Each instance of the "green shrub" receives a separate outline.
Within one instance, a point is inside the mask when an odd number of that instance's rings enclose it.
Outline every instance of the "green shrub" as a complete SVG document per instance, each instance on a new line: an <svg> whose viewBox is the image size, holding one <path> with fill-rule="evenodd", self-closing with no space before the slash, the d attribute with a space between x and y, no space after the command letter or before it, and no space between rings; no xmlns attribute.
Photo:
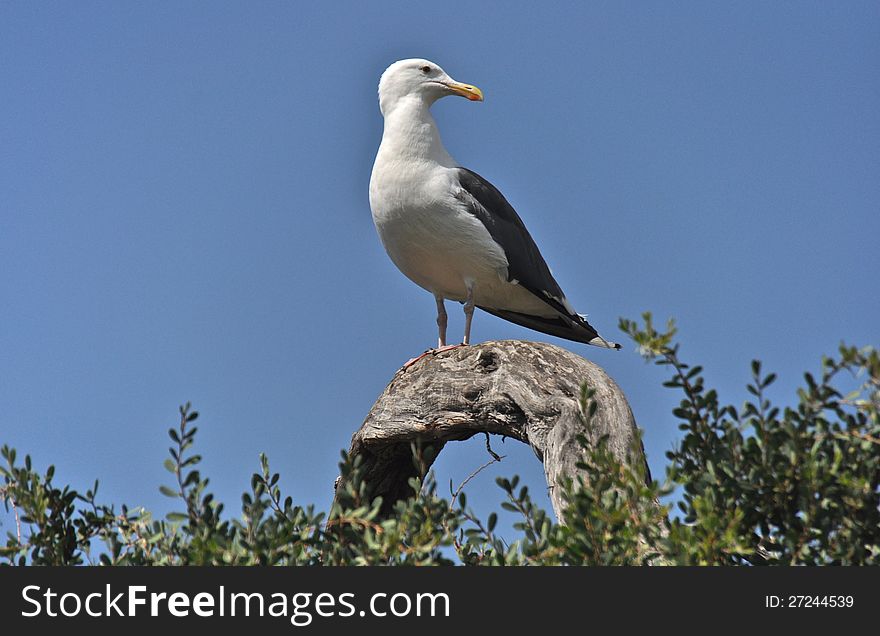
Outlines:
<svg viewBox="0 0 880 636"><path fill-rule="evenodd" d="M739 408L721 404L716 390L705 388L701 368L681 362L673 324L658 332L646 313L643 326L623 319L620 327L634 339L645 357L671 370L668 386L683 395L674 413L684 434L676 449L668 453L667 473L662 483L646 479L646 471L618 463L602 443L584 451L581 478L561 484L567 504L562 524L535 505L517 477L497 480L507 498L502 507L519 515L516 540L506 541L496 533L498 514L492 513L484 520L469 507L462 489L441 498L432 477L411 480L412 497L396 502L393 515L380 516L381 501L369 499L359 459L342 456L340 493L327 515L284 498L264 454L241 503L241 514L231 519L208 491L208 480L197 470L201 457L192 452L197 414L188 404L180 408L180 422L168 432L174 445L165 466L173 479L160 491L178 500L180 509L157 521L146 511L97 503L98 482L84 493L56 485L53 466L44 473L35 472L29 455L18 465L15 450L3 446L0 495L15 521L0 557L7 564L181 565L185 564L276 565L548 565L675 564L679 565L806 564L877 564L880 558L880 362L876 349L842 346L835 359L823 359L819 376L807 375L795 405L782 408L772 405L764 394L776 376L763 374L759 361L752 363L751 400ZM592 392L584 387L582 409L585 419L593 413ZM842 394L840 375L856 380L856 390Z"/></svg>

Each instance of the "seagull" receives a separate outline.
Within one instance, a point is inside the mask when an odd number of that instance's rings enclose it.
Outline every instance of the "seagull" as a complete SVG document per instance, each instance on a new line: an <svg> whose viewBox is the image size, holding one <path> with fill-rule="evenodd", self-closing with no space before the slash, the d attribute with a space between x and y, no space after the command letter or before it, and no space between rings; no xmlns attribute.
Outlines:
<svg viewBox="0 0 880 636"><path fill-rule="evenodd" d="M605 348L620 349L620 345L605 339L569 303L520 217L497 188L475 172L459 165L445 149L429 108L443 96L458 95L475 102L484 100L480 88L455 81L436 63L423 59L406 59L395 62L384 71L379 82L379 106L384 119L383 135L371 174L369 197L373 221L383 246L394 264L412 281L435 296L437 310L438 348L428 350L424 355L469 344L475 306L510 322L561 338ZM461 345L446 345L447 319L446 299L463 303L465 317L464 336ZM408 361L406 367L424 356Z"/></svg>

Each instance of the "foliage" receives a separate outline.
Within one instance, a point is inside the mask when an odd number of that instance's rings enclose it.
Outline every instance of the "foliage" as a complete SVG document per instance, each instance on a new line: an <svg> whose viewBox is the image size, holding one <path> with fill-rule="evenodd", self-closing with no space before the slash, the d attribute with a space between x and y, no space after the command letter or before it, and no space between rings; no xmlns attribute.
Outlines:
<svg viewBox="0 0 880 636"><path fill-rule="evenodd" d="M482 519L469 507L463 485L442 498L431 475L411 481L412 497L395 503L393 514L381 516L381 501L370 497L359 459L343 455L337 500L327 515L284 496L264 454L241 503L241 514L228 519L198 469L201 457L192 452L198 415L188 404L180 408L179 423L168 431L173 444L165 464L172 482L159 490L178 501L180 509L157 521L148 511L97 503L98 482L84 493L56 485L53 466L43 474L34 469L30 455L19 465L15 450L3 446L0 495L16 523L0 553L6 564L180 565L184 564L277 565L470 565L755 564L878 564L880 555L880 357L875 349L841 346L838 357L823 359L819 377L807 373L796 405L782 408L772 405L765 395L776 375L763 373L759 361L752 362L751 399L739 408L721 403L716 391L705 387L701 367L682 363L672 321L660 332L646 313L642 325L622 319L620 327L634 339L642 355L672 372L665 385L681 393L681 403L673 412L684 437L670 453L664 483L650 480L643 467L620 463L603 442L586 444L578 478L560 484L567 504L562 524L536 505L517 477L496 480L507 497L502 507L518 516L515 541L507 541L497 533L498 513ZM591 390L584 386L581 409L585 427L597 407ZM415 463L424 467L428 449L412 448ZM843 374L858 387L844 396L841 388Z"/></svg>
<svg viewBox="0 0 880 636"><path fill-rule="evenodd" d="M671 562L679 564L877 564L880 559L880 360L877 349L840 346L838 358L823 358L819 378L805 373L806 387L798 390L798 405L779 409L764 395L777 376L763 373L759 360L751 362L752 380L746 389L754 397L740 408L721 404L716 390L705 388L701 367L684 364L678 356L679 345L672 345L673 323L661 334L653 328L650 314L644 314L645 327L623 320L620 327L639 344L643 355L673 372L666 386L684 393L679 407L672 411L685 435L677 448L667 454L669 481L684 488L683 499L677 503L681 516L671 521L663 552ZM843 373L861 383L845 396L837 386Z"/></svg>

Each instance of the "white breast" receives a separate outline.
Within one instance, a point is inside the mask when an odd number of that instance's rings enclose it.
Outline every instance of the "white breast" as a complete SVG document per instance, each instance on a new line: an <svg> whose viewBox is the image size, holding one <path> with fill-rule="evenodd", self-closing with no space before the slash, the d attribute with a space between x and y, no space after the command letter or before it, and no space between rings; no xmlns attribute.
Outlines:
<svg viewBox="0 0 880 636"><path fill-rule="evenodd" d="M431 292L453 300L463 301L466 296L466 281L481 281L477 293L506 280L507 262L505 255L479 220L469 213L453 194L457 186L454 170L424 162L406 162L384 161L381 152L375 164L370 186L370 199L373 219L382 243L393 262L412 281Z"/></svg>

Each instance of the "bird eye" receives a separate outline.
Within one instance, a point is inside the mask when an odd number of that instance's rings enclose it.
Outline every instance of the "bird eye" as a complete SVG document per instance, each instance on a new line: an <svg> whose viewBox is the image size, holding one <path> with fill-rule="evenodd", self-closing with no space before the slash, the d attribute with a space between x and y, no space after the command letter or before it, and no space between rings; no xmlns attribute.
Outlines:
<svg viewBox="0 0 880 636"><path fill-rule="evenodd" d="M421 67L420 71L421 70L424 74L427 74L432 70L431 67L426 65L426 66Z"/></svg>

